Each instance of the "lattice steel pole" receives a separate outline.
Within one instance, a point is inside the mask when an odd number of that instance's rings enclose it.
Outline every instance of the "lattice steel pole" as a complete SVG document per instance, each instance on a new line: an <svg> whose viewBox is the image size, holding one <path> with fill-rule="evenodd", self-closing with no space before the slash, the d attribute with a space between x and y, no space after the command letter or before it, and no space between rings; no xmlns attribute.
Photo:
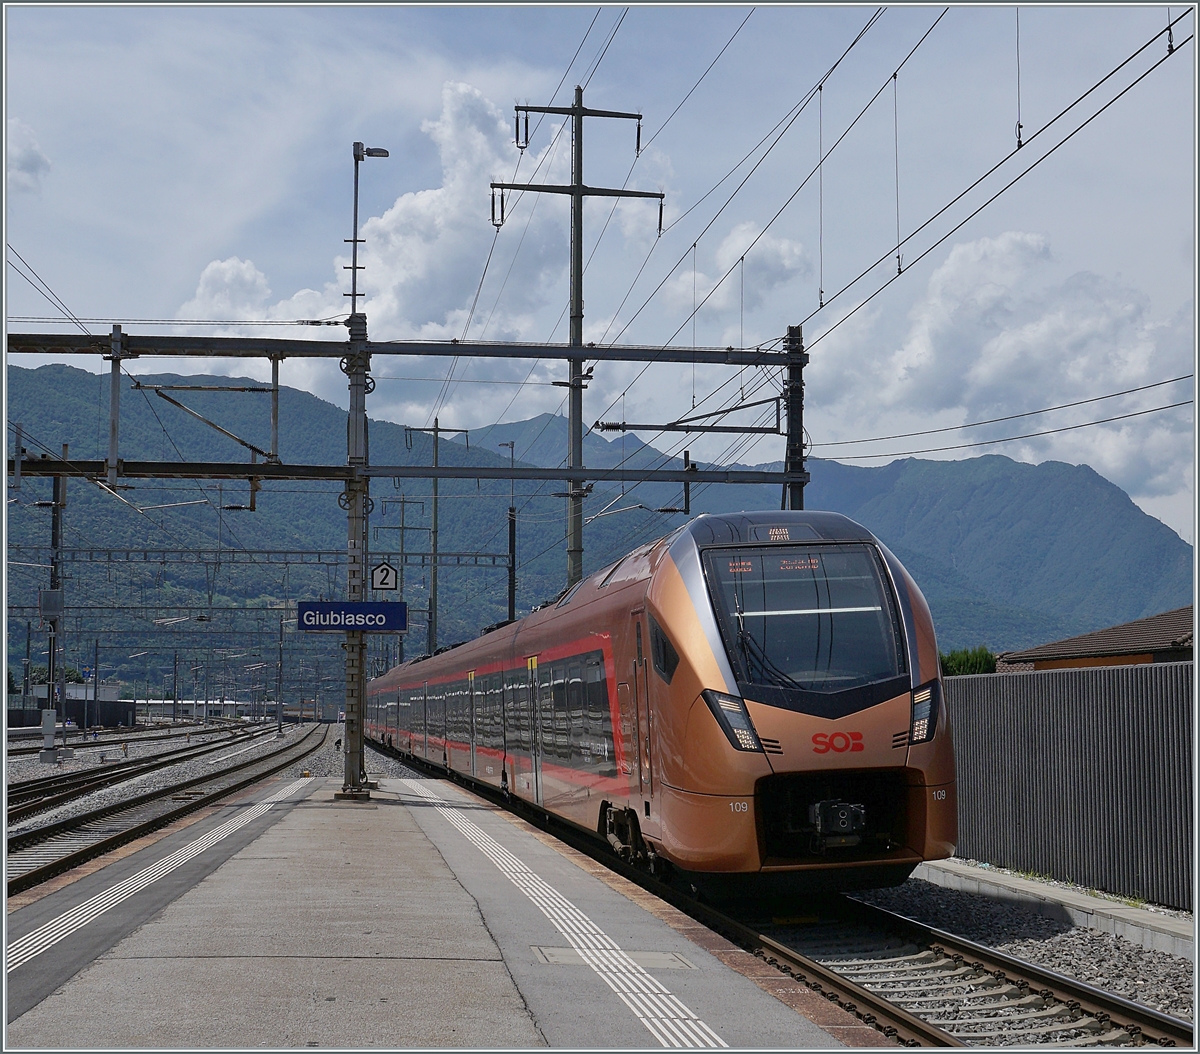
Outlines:
<svg viewBox="0 0 1200 1054"><path fill-rule="evenodd" d="M789 481L784 486L786 507L795 510L804 510L804 487L807 481L803 428L803 369L810 359L804 350L802 326L789 326L784 344L788 364L785 394L787 409L787 434L785 458L785 471L803 473L802 479Z"/></svg>
<svg viewBox="0 0 1200 1054"><path fill-rule="evenodd" d="M365 768L363 719L365 714L366 675L365 634L360 631L347 631L345 644L346 660L344 767L343 797L369 798L363 778ZM348 465L353 469L364 469L369 462L368 433L365 399L374 384L368 375L370 356L367 347L367 327L365 314L354 313L348 319L350 351L340 365L349 378L350 405L348 417ZM365 540L370 503L368 478L355 470L348 482L339 502L347 513L347 598L351 603L365 600Z"/></svg>

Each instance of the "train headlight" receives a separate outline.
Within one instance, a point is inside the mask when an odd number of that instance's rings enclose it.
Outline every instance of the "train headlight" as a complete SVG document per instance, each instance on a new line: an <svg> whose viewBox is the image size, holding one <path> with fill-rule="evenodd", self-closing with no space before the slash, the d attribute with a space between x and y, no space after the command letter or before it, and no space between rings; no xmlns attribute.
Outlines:
<svg viewBox="0 0 1200 1054"><path fill-rule="evenodd" d="M752 723L744 702L741 698L706 689L702 694L711 711L732 745L738 750L763 752L763 748Z"/></svg>
<svg viewBox="0 0 1200 1054"><path fill-rule="evenodd" d="M935 680L913 690L910 732L909 739L910 743L920 743L930 741L934 736L940 699L940 682Z"/></svg>

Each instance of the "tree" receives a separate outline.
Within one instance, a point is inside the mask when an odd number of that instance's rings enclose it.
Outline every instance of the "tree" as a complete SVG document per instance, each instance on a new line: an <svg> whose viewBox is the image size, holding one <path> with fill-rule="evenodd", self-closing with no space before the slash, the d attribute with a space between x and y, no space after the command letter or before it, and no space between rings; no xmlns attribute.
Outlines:
<svg viewBox="0 0 1200 1054"><path fill-rule="evenodd" d="M982 645L972 649L959 649L948 654L939 654L943 676L956 676L970 674L991 674L996 672L996 656Z"/></svg>
<svg viewBox="0 0 1200 1054"><path fill-rule="evenodd" d="M31 684L46 684L48 673L47 668L44 664L35 664L30 666L30 678ZM66 683L83 683L83 678L78 668L68 665L63 672ZM60 672L56 670L56 680Z"/></svg>
<svg viewBox="0 0 1200 1054"><path fill-rule="evenodd" d="M19 694L18 686L17 686L13 675L12 668L6 669L7 675L7 693L10 695Z"/></svg>

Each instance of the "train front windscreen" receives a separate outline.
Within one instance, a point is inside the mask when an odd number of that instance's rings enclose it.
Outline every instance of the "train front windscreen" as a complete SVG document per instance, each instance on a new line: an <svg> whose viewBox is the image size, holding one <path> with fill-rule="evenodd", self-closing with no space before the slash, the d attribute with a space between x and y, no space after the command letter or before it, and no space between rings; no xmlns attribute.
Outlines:
<svg viewBox="0 0 1200 1054"><path fill-rule="evenodd" d="M892 594L876 550L862 543L819 546L784 546L710 550L704 555L708 582L727 653L744 693L781 705L805 709L804 700L816 695L864 696L860 706L904 689L901 681L906 671L901 631Z"/></svg>

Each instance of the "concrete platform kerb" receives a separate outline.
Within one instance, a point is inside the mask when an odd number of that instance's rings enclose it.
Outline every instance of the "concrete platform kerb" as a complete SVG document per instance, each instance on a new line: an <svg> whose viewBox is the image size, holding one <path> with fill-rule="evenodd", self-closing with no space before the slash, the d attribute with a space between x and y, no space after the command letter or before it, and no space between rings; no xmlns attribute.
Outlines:
<svg viewBox="0 0 1200 1054"><path fill-rule="evenodd" d="M1115 934L1148 949L1156 950L1193 960L1195 951L1194 920L1155 912L1107 899L951 859L919 865L911 876L940 886L1022 904L1043 915L1093 930Z"/></svg>

